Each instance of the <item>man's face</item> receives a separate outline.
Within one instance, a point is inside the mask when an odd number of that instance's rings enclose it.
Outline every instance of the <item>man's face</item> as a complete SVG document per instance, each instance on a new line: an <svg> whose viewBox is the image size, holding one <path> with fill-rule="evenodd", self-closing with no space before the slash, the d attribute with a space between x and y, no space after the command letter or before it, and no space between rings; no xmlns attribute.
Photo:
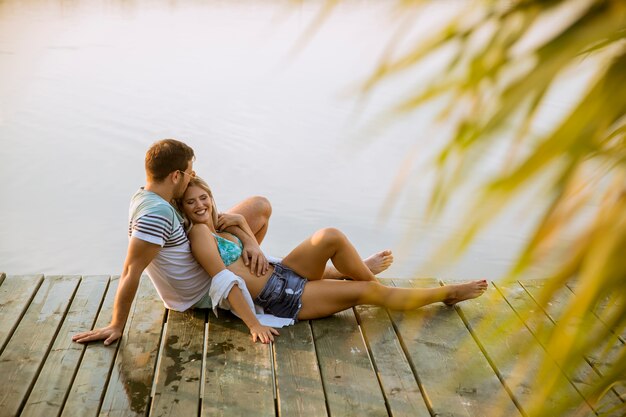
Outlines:
<svg viewBox="0 0 626 417"><path fill-rule="evenodd" d="M174 194L174 198L182 198L183 195L190 181L195 175L195 171L193 171L193 160L190 160L187 169L184 171L179 170L178 173L182 176L182 180L178 184L175 189Z"/></svg>

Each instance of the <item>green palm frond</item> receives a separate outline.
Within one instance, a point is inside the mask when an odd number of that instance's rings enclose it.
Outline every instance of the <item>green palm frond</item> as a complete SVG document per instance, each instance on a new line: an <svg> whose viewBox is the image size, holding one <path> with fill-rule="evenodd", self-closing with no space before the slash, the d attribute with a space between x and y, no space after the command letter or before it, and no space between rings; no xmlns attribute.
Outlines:
<svg viewBox="0 0 626 417"><path fill-rule="evenodd" d="M465 7L438 31L404 54L394 58L387 56L363 84L363 91L368 92L394 75L410 71L434 53L446 48L455 51L446 64L446 70L399 102L393 111L398 118L419 111L422 105L445 98L449 104L439 118L455 125L455 131L434 162L438 168L438 180L430 200L430 211L434 216L445 208L450 197L485 160L482 151L496 145L508 147L508 157L498 175L485 183L460 231L461 239L456 243L447 241L442 250L447 255L461 253L483 229L520 195L538 184L543 194L535 197L549 200L537 226L507 278L512 280L547 258L558 259L559 268L545 271L549 279L537 301L546 307L556 293L566 285L576 285L575 297L555 320L557 324L547 335L546 350L564 372L572 372L580 366L581 359L604 349L600 343L624 334L626 317L626 2L619 0L517 0L502 2L485 0L461 3L458 7ZM591 71L587 87L565 115L547 132L537 132L533 125L544 109L546 99L566 74L582 67ZM617 385L626 386L626 347L614 356L611 370L589 386L584 398L597 400ZM534 394L529 416L543 416L541 404L559 389L551 364L544 363L539 371L540 388ZM423 2L402 1L401 6L409 9L422 7ZM539 28L550 29L543 39L535 38ZM561 236L571 236L567 245L557 244ZM626 412L623 407L612 411L614 416ZM563 404L563 410L572 408L573 404ZM601 320L589 320L595 313Z"/></svg>

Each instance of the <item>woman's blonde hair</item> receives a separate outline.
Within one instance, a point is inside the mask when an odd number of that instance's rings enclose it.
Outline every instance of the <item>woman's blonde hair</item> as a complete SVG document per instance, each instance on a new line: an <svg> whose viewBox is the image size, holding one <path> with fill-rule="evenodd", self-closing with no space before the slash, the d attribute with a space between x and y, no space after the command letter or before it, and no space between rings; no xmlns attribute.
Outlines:
<svg viewBox="0 0 626 417"><path fill-rule="evenodd" d="M211 201L213 226L217 228L218 217L218 213L214 197L210 188L208 184L201 178L195 175L190 181L187 187L194 186L200 187L202 189L207 193ZM183 198L175 200L179 210L183 216L184 220L184 226L187 233L193 225L184 213L183 209Z"/></svg>

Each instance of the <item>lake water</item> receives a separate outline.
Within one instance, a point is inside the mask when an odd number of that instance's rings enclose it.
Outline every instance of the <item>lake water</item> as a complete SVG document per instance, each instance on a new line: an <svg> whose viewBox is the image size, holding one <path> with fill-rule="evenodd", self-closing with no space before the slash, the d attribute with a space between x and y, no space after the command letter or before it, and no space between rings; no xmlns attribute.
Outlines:
<svg viewBox="0 0 626 417"><path fill-rule="evenodd" d="M437 70L437 62L427 63L420 74L401 77L384 84L364 99L356 93L359 85L373 70L397 27L393 3L383 2L345 2L309 37L305 37L323 2L294 3L281 1L207 2L126 1L96 2L2 1L0 9L0 270L12 274L120 274L127 244L127 216L130 196L144 183L143 157L151 142L171 136L192 145L196 153L195 171L210 183L222 211L247 196L259 194L270 198L274 212L263 250L278 257L322 226L335 226L345 231L363 256L384 248L394 249L396 262L382 277L498 278L505 273L535 222L540 204L521 204L496 221L459 262L441 268L428 262L435 248L452 235L468 209L467 196L457 195L446 215L437 221L427 220L423 211L434 178L423 162L435 153L447 131L445 125L432 126L436 104L373 130L371 121L408 93L424 74ZM425 11L413 39L419 39L448 12L454 12L455 1ZM393 185L409 154L416 164L391 210L382 213Z"/></svg>

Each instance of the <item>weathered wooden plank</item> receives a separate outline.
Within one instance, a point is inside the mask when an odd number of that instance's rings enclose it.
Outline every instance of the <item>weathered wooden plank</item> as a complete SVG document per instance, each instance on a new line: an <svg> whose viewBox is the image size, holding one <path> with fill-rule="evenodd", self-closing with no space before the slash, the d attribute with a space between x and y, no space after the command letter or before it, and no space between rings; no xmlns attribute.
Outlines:
<svg viewBox="0 0 626 417"><path fill-rule="evenodd" d="M363 335L371 353L372 360L376 369L390 413L393 417L405 416L409 417L424 416L430 416L416 379L395 332L392 322L386 310L382 308L373 306L358 306L356 310L358 319L362 329Z"/></svg>
<svg viewBox="0 0 626 417"><path fill-rule="evenodd" d="M10 276L5 278L0 288L0 317L3 317L0 321L0 355L4 350L7 343L43 280L43 275L34 275L30 276Z"/></svg>
<svg viewBox="0 0 626 417"><path fill-rule="evenodd" d="M204 365L205 377L205 384L202 399L202 416L240 416L271 417L275 416L273 381L270 346L259 343L253 343L248 329L241 320L228 312L220 310L220 317L216 318L213 313L209 313L209 322L207 348Z"/></svg>
<svg viewBox="0 0 626 417"><path fill-rule="evenodd" d="M204 336L206 310L189 310L183 313L170 310L168 314L168 318L159 366L156 377L155 392L151 406L150 417L168 416L197 416L199 412Z"/></svg>
<svg viewBox="0 0 626 417"><path fill-rule="evenodd" d="M470 333L454 308L438 303L422 307L415 311L390 313L410 362L422 386L427 403L433 415L475 416L494 415L520 416L519 412L481 351L472 338ZM435 279L420 279L418 280L394 280L395 286L408 288L415 287L425 288L440 286Z"/></svg>
<svg viewBox="0 0 626 417"><path fill-rule="evenodd" d="M76 333L92 326L104 296L109 280L109 276L93 276L83 278L73 299L66 317L58 333L52 348L21 414L22 417L37 416L55 416L59 414L84 351L84 345L72 342L71 336Z"/></svg>
<svg viewBox="0 0 626 417"><path fill-rule="evenodd" d="M2 384L0 384L0 409L5 416L14 416L19 414L48 352L80 279L78 276L54 276L45 278L21 321L0 357L0 375L2 375Z"/></svg>
<svg viewBox="0 0 626 417"><path fill-rule="evenodd" d="M606 324L607 307L610 311L616 308L623 309L623 305L626 301L626 298L623 293L614 293L603 299L594 307L593 313L598 319ZM621 319L621 323L617 323L617 327L612 328L612 330L620 339L622 343L626 343L626 323ZM576 295L578 286L577 282L568 282L567 287Z"/></svg>
<svg viewBox="0 0 626 417"><path fill-rule="evenodd" d="M327 318L312 321L313 333L324 387L328 406L331 415L346 416L388 416L383 395L360 331L353 310L349 309Z"/></svg>
<svg viewBox="0 0 626 417"><path fill-rule="evenodd" d="M555 328L554 324L527 292L518 282L512 283L496 284L496 287L542 346L548 352L549 340ZM599 380L599 376L582 356L577 359L582 362L582 366L575 370L564 368L564 364L557 361L558 366L567 378L593 409L600 413L605 413L617 405L621 405L621 402L615 393L611 391L609 395L605 395L598 404L593 404L594 400L588 394L588 388ZM569 290L565 289L556 293L550 303L553 310L563 307L563 298ZM554 359L558 355L547 353Z"/></svg>
<svg viewBox="0 0 626 417"><path fill-rule="evenodd" d="M291 326L279 329L280 335L275 340L274 346L275 352L275 367L277 387L278 408L279 416L327 416L324 392L315 350L310 322L304 321Z"/></svg>
<svg viewBox="0 0 626 417"><path fill-rule="evenodd" d="M626 347L622 341L606 327L604 323L600 321L596 315L590 314L584 318L589 322L589 328L602 328L608 335L600 340L596 338L594 351L586 352L584 356L600 376L605 375L609 372ZM568 287L564 287L556 293L544 309L551 323L557 323L566 307L575 296ZM626 399L626 386L617 383L605 396L597 409L603 412L610 409L612 405L620 405L619 397ZM544 280L531 280L519 283L536 303L544 287ZM545 346L549 333L554 327L546 323L543 327L548 331L536 335ZM593 375L588 379L578 374L574 379L575 383L592 383L597 380Z"/></svg>
<svg viewBox="0 0 626 417"><path fill-rule="evenodd" d="M122 337L100 412L100 416L112 417L117 416L144 416L148 410L156 365L157 355L159 350L165 313L165 308L148 276L142 276L140 284Z"/></svg>
<svg viewBox="0 0 626 417"><path fill-rule="evenodd" d="M520 407L529 415L534 415L539 409L550 415L595 415L591 409L569 381L560 371L557 365L550 358L522 321L516 315L497 289L492 285L484 295L470 303L463 303L458 309L481 344L482 348L509 388ZM543 362L549 375L554 375L558 386L557 395L545 398L540 405L534 397L542 387L533 385L539 372L539 367ZM572 407L562 410L561 404L582 403L580 407Z"/></svg>
<svg viewBox="0 0 626 417"><path fill-rule="evenodd" d="M101 402L105 385L107 381L119 342L117 341L106 347L101 341L88 344L85 348L83 356L61 414L66 417L92 417L97 415ZM106 294L95 323L92 327L88 327L81 329L98 328L108 325L111 319L114 299L120 278L115 276L110 279Z"/></svg>

